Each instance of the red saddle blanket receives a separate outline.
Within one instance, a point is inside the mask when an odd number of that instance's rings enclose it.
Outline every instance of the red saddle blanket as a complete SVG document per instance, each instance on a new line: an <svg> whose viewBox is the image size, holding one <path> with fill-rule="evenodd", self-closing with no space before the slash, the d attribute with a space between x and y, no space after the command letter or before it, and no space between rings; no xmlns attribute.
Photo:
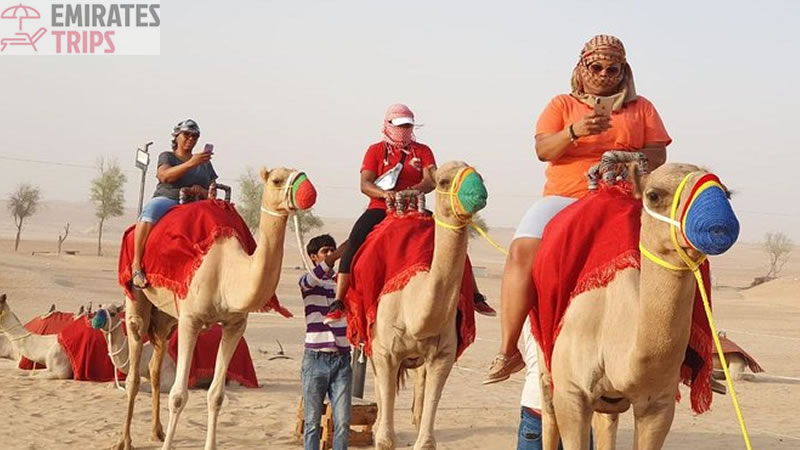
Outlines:
<svg viewBox="0 0 800 450"><path fill-rule="evenodd" d="M58 342L68 357L73 369L73 379L79 381L109 382L114 380L114 366L109 356L105 337L101 330L92 328L87 316L83 316L60 331L58 335ZM119 379L124 380L125 374L119 372Z"/></svg>
<svg viewBox="0 0 800 450"><path fill-rule="evenodd" d="M37 316L24 325L29 332L40 335L49 335L58 334L64 328L72 323L75 319L74 314L70 313L56 311L44 316ZM22 356L18 365L19 369L26 370L34 370L34 364L36 369L42 369L46 366L42 364L34 363L26 357Z"/></svg>
<svg viewBox="0 0 800 450"><path fill-rule="evenodd" d="M532 331L544 354L546 367L550 368L552 352L562 324L563 317L572 299L581 293L608 285L620 270L640 267L640 253L638 248L642 202L631 196L630 185L606 187L575 202L553 218L546 228L532 274L538 293L538 300L530 314ZM711 353L712 342L710 328L698 289L694 302L689 343L681 370L681 381L691 388L691 403L693 411L701 413L709 409L713 397L710 389ZM710 286L709 266L707 261L700 269L710 302Z"/></svg>
<svg viewBox="0 0 800 450"><path fill-rule="evenodd" d="M193 355L189 376L189 387L196 387L199 382L210 382L213 378L217 355L222 335L222 328L220 324L215 325L199 334ZM227 372L227 379L236 381L243 386L251 388L258 388L258 382L248 346L243 336L239 341L229 364ZM168 349L169 356L177 362L178 350L178 334L176 330L171 336Z"/></svg>
<svg viewBox="0 0 800 450"><path fill-rule="evenodd" d="M174 207L154 226L148 238L142 264L149 283L153 286L169 289L179 298L185 298L195 272L199 267L210 248L218 239L235 236L247 254L252 255L256 248L256 244L245 222L230 203L219 200L204 200ZM131 263L133 259L134 233L135 226L130 226L123 235L118 268L118 281L129 298L133 298L131 291ZM274 310L286 317L292 317L291 313L280 304L274 295L260 311Z"/></svg>
<svg viewBox="0 0 800 450"><path fill-rule="evenodd" d="M434 222L431 217L415 213L411 213L400 217L390 215L374 228L356 254L352 265L350 287L347 294L348 330L348 338L354 346L364 341L366 354L371 356L372 326L376 317L379 300L383 295L402 289L416 273L429 271L432 260L434 247ZM466 260L458 305L459 317L457 317L458 337L457 358L474 341L476 332L474 314L472 270L469 260Z"/></svg>

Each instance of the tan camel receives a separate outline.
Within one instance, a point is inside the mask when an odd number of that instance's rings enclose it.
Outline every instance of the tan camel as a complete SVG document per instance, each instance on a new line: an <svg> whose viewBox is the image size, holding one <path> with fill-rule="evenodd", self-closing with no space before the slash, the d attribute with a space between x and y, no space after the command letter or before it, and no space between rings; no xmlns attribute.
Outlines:
<svg viewBox="0 0 800 450"><path fill-rule="evenodd" d="M166 331L177 317L179 338L176 378L169 395L170 420L162 449L171 449L179 417L188 400L188 381L191 359L198 334L204 326L221 323L223 332L215 368L214 378L208 392L208 423L205 450L216 449L217 421L224 397L227 367L246 326L248 314L263 307L276 291L281 269L287 216L297 208L294 198L294 183L302 173L290 169L280 168L269 171L262 169L260 173L265 189L262 197L261 214L256 251L248 256L236 237L221 238L212 245L193 277L185 299L180 299L180 312L175 310L174 293L164 288L149 287L137 293L137 300L126 299L126 319L131 377L127 379L128 407L122 437L114 448L131 449L130 426L134 402L140 383L139 367L142 350L142 336L147 332L164 342L154 342L156 351L159 355L151 365L151 380L157 380L166 340ZM154 416L158 412L156 384L153 388ZM151 319L160 318L154 327L151 323ZM162 318L167 314L174 319L168 321ZM159 437L154 429L154 437Z"/></svg>
<svg viewBox="0 0 800 450"><path fill-rule="evenodd" d="M69 359L58 341L58 335L39 335L31 333L27 330L11 310L7 300L6 294L1 294L0 299L0 329L12 345L17 355L17 359L22 355L35 363L44 364L47 368L33 375L33 376L45 379L71 379L73 375L73 370Z"/></svg>
<svg viewBox="0 0 800 450"><path fill-rule="evenodd" d="M401 370L417 368L414 386L414 421L419 430L414 449L431 449L437 447L433 433L436 412L443 388L455 360L457 345L456 314L467 251L468 233L466 228L475 213L485 205L486 192L481 181L475 210L457 213L451 208L450 183L457 183L462 170L469 167L464 162L449 162L437 170L435 217L442 225L435 227L434 250L430 271L415 274L403 289L383 296L380 300L373 329L372 360L379 413L376 423L375 449L394 449L396 444L394 425L394 409Z"/></svg>
<svg viewBox="0 0 800 450"><path fill-rule="evenodd" d="M111 305L106 308L101 308L98 312L105 310L108 318L104 326L100 328L104 335L108 346L108 353L116 369L127 375L130 363L128 356L128 339L121 325L123 321L120 312L124 311L124 306ZM165 358L161 366L159 377L160 390L167 390L174 383L176 366L172 358ZM155 354L154 346L148 342L143 345L142 355L145 361L152 361ZM150 368L140 364L139 375L150 381ZM156 419L156 423L161 421Z"/></svg>
<svg viewBox="0 0 800 450"><path fill-rule="evenodd" d="M632 268L620 271L606 287L588 291L575 297L564 316L561 330L553 349L550 372L544 363L540 364L543 401L543 449L557 449L559 433L566 450L589 449L590 421L594 426L597 449L615 449L618 416L632 405L635 419L634 449L661 449L673 420L681 366L689 339L696 282L692 272L671 270L642 257L641 270ZM680 181L688 174L688 182L680 194L680 209L685 203L695 181L707 172L691 165L667 163L650 174L635 179L635 190L650 210L667 217ZM642 211L640 243L660 259L678 267L685 267L670 239L670 226ZM695 262L703 255L690 247L683 238L678 238L682 247ZM544 361L540 350L539 359Z"/></svg>
<svg viewBox="0 0 800 450"><path fill-rule="evenodd" d="M4 359L8 359L16 361L20 359L20 355L16 348L4 333L0 333L0 358ZM82 304L73 317L76 319L85 315L85 310ZM53 303L47 313L40 317L45 318L57 310Z"/></svg>

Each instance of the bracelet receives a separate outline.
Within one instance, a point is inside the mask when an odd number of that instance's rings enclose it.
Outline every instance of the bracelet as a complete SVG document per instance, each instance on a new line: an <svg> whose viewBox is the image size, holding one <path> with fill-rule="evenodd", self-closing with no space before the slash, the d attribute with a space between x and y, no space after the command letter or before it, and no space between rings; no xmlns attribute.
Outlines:
<svg viewBox="0 0 800 450"><path fill-rule="evenodd" d="M573 128L573 124L570 124L567 129L568 131L569 137L571 141L574 145L577 145L577 141L578 137L575 133Z"/></svg>

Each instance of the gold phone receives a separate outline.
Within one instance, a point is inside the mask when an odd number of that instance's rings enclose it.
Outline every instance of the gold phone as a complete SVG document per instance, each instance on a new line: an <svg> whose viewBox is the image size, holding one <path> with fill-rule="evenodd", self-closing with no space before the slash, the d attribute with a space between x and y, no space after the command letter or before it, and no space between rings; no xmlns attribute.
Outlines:
<svg viewBox="0 0 800 450"><path fill-rule="evenodd" d="M610 117L612 112L614 103L615 97L596 97L596 102L594 106L594 114Z"/></svg>

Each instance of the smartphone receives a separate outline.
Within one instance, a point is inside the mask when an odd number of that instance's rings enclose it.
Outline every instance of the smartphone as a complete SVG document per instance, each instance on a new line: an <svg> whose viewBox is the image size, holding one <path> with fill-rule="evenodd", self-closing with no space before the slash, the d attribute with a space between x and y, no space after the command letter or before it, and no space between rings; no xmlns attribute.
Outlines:
<svg viewBox="0 0 800 450"><path fill-rule="evenodd" d="M214 148L214 145L210 143L206 143L203 151L206 153L212 153Z"/></svg>
<svg viewBox="0 0 800 450"><path fill-rule="evenodd" d="M594 106L594 113L600 115L610 117L613 107L615 97L597 97L596 102Z"/></svg>

